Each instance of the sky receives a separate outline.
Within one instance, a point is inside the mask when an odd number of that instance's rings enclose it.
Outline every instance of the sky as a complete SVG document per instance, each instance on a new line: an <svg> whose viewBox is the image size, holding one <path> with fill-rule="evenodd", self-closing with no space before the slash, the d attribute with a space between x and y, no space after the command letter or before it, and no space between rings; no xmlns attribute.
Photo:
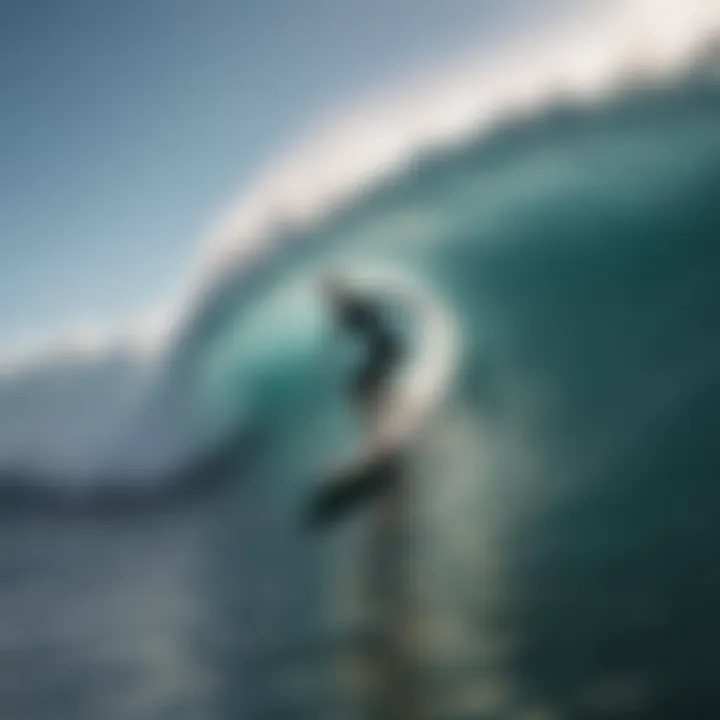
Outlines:
<svg viewBox="0 0 720 720"><path fill-rule="evenodd" d="M578 3L567 0L58 0L0 0L0 354L83 324L116 324L173 293L197 260L200 240L218 214L269 164L311 128L317 118L399 78L423 74L451 59L546 21Z"/></svg>

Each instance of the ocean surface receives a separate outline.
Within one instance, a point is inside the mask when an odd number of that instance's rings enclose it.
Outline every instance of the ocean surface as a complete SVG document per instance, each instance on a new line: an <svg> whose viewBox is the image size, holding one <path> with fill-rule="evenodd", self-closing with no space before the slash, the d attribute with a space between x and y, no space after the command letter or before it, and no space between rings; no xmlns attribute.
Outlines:
<svg viewBox="0 0 720 720"><path fill-rule="evenodd" d="M328 268L370 275L393 288L409 277L451 313L462 337L460 367L446 389L441 410L407 462L418 509L411 563L415 579L423 704L431 717L524 720L607 718L699 720L720 718L717 648L720 643L719 505L720 423L720 89L717 73L705 65L675 79L649 85L631 84L597 103L560 102L449 149L423 152L400 175L378 184L311 230L290 230L286 250L238 286L219 292L192 336L182 366L195 404L239 431L221 463L201 463L181 492L134 491L133 501L67 502L18 500L17 485L0 510L0 718L15 720L204 720L359 717L359 703L342 679L341 666L366 629L356 587L366 520L362 511L329 535L309 536L302 524L303 505L321 475L359 441L346 393L349 350L325 317L313 287Z"/></svg>

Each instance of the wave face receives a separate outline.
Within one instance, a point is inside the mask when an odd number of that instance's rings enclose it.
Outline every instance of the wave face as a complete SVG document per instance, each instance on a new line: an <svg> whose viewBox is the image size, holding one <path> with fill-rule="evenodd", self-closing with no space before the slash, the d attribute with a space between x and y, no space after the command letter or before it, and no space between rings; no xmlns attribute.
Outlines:
<svg viewBox="0 0 720 720"><path fill-rule="evenodd" d="M333 443L306 418L308 407L337 404L343 390L333 343L324 336L326 319L314 295L314 284L326 269L340 268L384 276L388 285L409 276L452 310L462 330L465 356L459 394L483 384L484 368L496 362L507 375L533 364L533 373L549 372L552 359L594 348L592 358L568 357L562 361L598 373L594 413L611 403L610 390L627 393L626 384L642 394L674 377L693 385L714 371L714 338L707 335L716 297L714 286L718 219L715 197L720 179L719 89L711 74L700 72L663 86L629 89L598 105L556 105L535 118L504 124L500 130L454 148L418 157L407 172L380 185L309 233L297 233L264 267L251 294L242 283L206 306L214 321L201 327L214 340L195 343L202 350L194 359L217 394L257 422L299 424L322 439L326 454ZM588 393L568 390L566 423ZM652 357L662 341L673 345L673 360ZM664 386L655 398L638 398L638 402L662 402L676 392ZM611 374L610 366L623 366L626 371L634 374L622 379ZM518 377L517 403L525 396ZM321 412L313 413L318 422L328 421ZM570 375L560 385L570 386Z"/></svg>
<svg viewBox="0 0 720 720"><path fill-rule="evenodd" d="M720 171L720 92L712 51L690 71L664 83L628 85L599 102L578 104L569 99L448 148L418 154L403 172L377 182L352 202L309 227L279 229L273 248L250 266L238 264L218 273L172 341L149 363L120 348L98 360L53 364L0 381L0 462L7 488L29 486L87 494L103 488L165 488L192 466L202 475L211 457L250 432L260 432L306 469L353 443L355 430L344 405L342 342L332 341L315 290L317 278L329 268L374 274L392 286L397 278L410 278L453 311L463 335L464 357L458 395L502 394L506 420L526 432L525 423L537 423L534 395L552 394L553 411L531 443L552 446L570 430L578 461L602 460L604 448L645 431L715 376L720 339L716 333ZM485 378L488 365L497 367L502 380ZM607 423L609 436L596 432L596 423Z"/></svg>

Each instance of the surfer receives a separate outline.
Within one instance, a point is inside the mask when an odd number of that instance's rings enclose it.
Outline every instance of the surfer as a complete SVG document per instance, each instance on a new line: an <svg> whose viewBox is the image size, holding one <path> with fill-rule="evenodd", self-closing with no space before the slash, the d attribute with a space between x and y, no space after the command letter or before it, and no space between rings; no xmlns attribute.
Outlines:
<svg viewBox="0 0 720 720"><path fill-rule="evenodd" d="M321 292L340 327L361 340L364 347L364 356L360 366L350 384L350 395L371 437L380 426L382 416L390 397L389 389L394 373L404 356L404 344L397 331L390 323L381 302L368 295L352 290L339 277L331 276L322 281ZM351 469L346 468L325 482L313 499L310 510L310 524L315 527L327 525L336 521L355 506L380 494L397 472L397 466L400 461L398 452L387 451L375 453L371 465L356 461Z"/></svg>

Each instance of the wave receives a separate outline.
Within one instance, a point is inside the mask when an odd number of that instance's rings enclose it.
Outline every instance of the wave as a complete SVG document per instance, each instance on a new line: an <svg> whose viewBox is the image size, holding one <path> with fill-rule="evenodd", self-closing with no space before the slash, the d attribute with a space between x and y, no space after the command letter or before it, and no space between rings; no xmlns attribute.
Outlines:
<svg viewBox="0 0 720 720"><path fill-rule="evenodd" d="M149 343L132 335L79 354L75 349L7 367L0 377L0 484L10 495L25 492L85 499L122 492L142 495L205 483L218 474L211 458L244 459L243 438L256 431L262 416L293 417L290 396L307 398L319 352L320 313L312 300L313 279L324 267L376 263L401 266L433 294L450 298L469 345L482 344L479 317L493 323L477 300L493 282L487 266L508 261L520 247L545 264L562 238L575 252L588 251L588 221L613 233L626 226L636 229L622 250L669 246L685 234L717 181L720 158L716 128L720 109L715 45L710 40L714 25L699 11L639 51L637 40L622 42L603 25L588 61L587 34L568 40L506 50L506 63L496 57L463 73L456 69L417 102L396 98L385 112L363 110L321 145L310 146L258 189L221 225L191 287ZM650 217L660 212L666 223L650 237ZM605 252L618 252L617 238L608 237ZM323 393L320 377L311 392ZM416 112L424 104L435 112Z"/></svg>

